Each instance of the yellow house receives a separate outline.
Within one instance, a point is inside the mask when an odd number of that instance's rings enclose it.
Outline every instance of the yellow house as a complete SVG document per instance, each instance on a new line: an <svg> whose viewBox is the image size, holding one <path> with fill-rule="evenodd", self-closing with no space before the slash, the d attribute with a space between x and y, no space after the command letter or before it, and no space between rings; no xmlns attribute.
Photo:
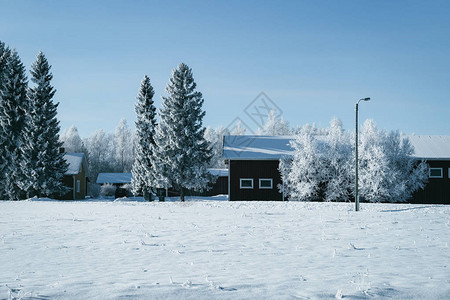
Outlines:
<svg viewBox="0 0 450 300"><path fill-rule="evenodd" d="M70 188L70 191L60 198L63 200L78 200L85 199L87 192L88 177L87 176L87 162L84 153L65 153L64 158L69 166L67 171L64 176L63 181L64 186Z"/></svg>

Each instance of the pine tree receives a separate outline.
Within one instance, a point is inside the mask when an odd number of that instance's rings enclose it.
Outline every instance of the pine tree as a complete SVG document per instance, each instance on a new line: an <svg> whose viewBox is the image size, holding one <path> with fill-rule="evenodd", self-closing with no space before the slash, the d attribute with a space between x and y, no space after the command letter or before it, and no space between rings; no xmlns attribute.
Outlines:
<svg viewBox="0 0 450 300"><path fill-rule="evenodd" d="M5 80L5 78L7 70L7 62L8 58L10 55L10 50L4 43L0 41L0 92L2 91L2 87Z"/></svg>
<svg viewBox="0 0 450 300"><path fill-rule="evenodd" d="M28 109L27 88L27 79L25 73L25 69L16 51L14 49L7 58L6 67L6 74L3 79L3 84L0 99L0 150L1 152L0 171L2 183L1 198L7 198L11 200L18 200L25 197L18 184L25 178L20 166L22 159L21 151L20 149L23 145L23 138L25 119L25 113Z"/></svg>
<svg viewBox="0 0 450 300"><path fill-rule="evenodd" d="M196 84L193 78L192 71L186 64L182 63L172 72L172 77L166 89L169 97L162 97L163 101L160 116L161 121L157 128L155 138L155 160L152 164L153 173L158 176L153 182L158 188L173 187L179 190L181 201L184 201L185 189L202 190L206 188L210 177L207 171L207 167L211 159L211 155L208 143L204 138L205 129L202 125L202 120L205 114L202 108L204 100L201 93L196 90Z"/></svg>
<svg viewBox="0 0 450 300"><path fill-rule="evenodd" d="M21 163L21 167L24 171L24 178L20 183L21 188L26 192L27 197L59 196L65 193L66 189L63 185L62 181L64 174L67 170L68 166L62 154L59 150L63 143L59 141L59 122L56 117L59 103L54 104L52 99L56 91L50 84L53 76L50 71L51 67L43 53L41 51L37 56L30 72L32 76L31 81L36 85L28 89L28 95L29 103L24 130L24 144L21 148L23 159Z"/></svg>
<svg viewBox="0 0 450 300"><path fill-rule="evenodd" d="M2 98L4 94L4 88L7 77L7 75L9 72L8 67L9 69L8 61L10 54L10 50L4 43L0 41L0 100L0 104L3 105L3 101ZM0 182L5 182L5 176L4 167L2 163L5 159L5 151L2 147L0 150ZM4 199L6 197L3 184L0 187L0 199ZM3 145L5 136L1 134L0 130L0 145Z"/></svg>
<svg viewBox="0 0 450 300"><path fill-rule="evenodd" d="M134 195L143 194L146 199L151 191L151 176L152 172L151 168L151 164L155 143L154 139L156 124L156 110L153 99L154 93L153 87L151 85L149 77L145 75L141 83L137 97L137 101L135 106L136 118L135 126L136 128L135 159L132 170L132 191Z"/></svg>

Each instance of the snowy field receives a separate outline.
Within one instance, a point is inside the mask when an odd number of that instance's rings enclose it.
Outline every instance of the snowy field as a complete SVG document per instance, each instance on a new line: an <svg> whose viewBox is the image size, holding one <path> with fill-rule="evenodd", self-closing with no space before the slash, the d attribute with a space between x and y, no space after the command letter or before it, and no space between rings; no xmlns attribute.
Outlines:
<svg viewBox="0 0 450 300"><path fill-rule="evenodd" d="M45 201L0 202L0 299L16 298L29 299L268 299L328 299L332 298L355 299L450 299L450 206L426 205L362 204L360 212L354 213L352 203L247 202L201 201L153 203L130 201L104 201L67 202Z"/></svg>

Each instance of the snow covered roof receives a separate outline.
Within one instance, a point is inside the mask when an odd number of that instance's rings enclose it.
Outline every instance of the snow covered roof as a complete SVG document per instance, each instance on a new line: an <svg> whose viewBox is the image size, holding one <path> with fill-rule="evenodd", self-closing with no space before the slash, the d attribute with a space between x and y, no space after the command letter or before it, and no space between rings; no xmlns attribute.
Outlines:
<svg viewBox="0 0 450 300"><path fill-rule="evenodd" d="M224 140L223 159L229 159L246 160L248 159L277 160L284 156L293 154L293 150L290 145L290 141L295 138L292 136L274 136L252 135L230 135L228 136L224 136Z"/></svg>
<svg viewBox="0 0 450 300"><path fill-rule="evenodd" d="M291 136L273 136L251 135L230 135L224 137L223 159L246 160L277 160L284 156L289 156L294 154L289 142L295 137ZM411 143L415 150L414 157L433 160L450 160L450 136L411 135L413 136L408 136ZM319 140L325 141L324 137L319 137Z"/></svg>
<svg viewBox="0 0 450 300"><path fill-rule="evenodd" d="M114 184L122 184L131 183L132 175L131 173L99 173L98 176L96 183L99 184L103 184L107 183Z"/></svg>
<svg viewBox="0 0 450 300"><path fill-rule="evenodd" d="M414 157L427 159L438 160L450 160L450 136L426 135L411 135L413 136L408 136L411 143L415 149Z"/></svg>
<svg viewBox="0 0 450 300"><path fill-rule="evenodd" d="M65 159L69 166L67 171L66 171L65 175L76 175L80 173L84 158L84 153L65 153L64 155L64 159Z"/></svg>
<svg viewBox="0 0 450 300"><path fill-rule="evenodd" d="M215 176L223 177L227 177L229 172L228 173L228 169L219 169L209 168L211 169L207 169L209 173Z"/></svg>

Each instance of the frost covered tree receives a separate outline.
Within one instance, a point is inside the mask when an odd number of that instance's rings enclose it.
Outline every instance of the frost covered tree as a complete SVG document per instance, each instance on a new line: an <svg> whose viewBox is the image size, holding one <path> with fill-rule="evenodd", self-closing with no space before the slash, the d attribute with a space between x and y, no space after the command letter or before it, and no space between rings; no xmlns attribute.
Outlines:
<svg viewBox="0 0 450 300"><path fill-rule="evenodd" d="M113 159L114 159L113 152L113 139L111 134L107 134L101 129L91 134L85 143L89 156L89 171L90 175L95 181L97 177L100 172L114 172Z"/></svg>
<svg viewBox="0 0 450 300"><path fill-rule="evenodd" d="M54 104L52 99L56 91L50 83L53 77L50 71L51 67L43 53L40 52L32 66L31 73L31 81L36 85L28 89L28 107L26 112L26 116L23 137L24 144L20 149L22 153L21 167L24 172L24 178L19 182L27 197L58 196L65 193L66 189L63 185L62 180L68 166L59 150L63 143L59 141L59 121L56 119L58 103Z"/></svg>
<svg viewBox="0 0 450 300"><path fill-rule="evenodd" d="M316 135L317 131L309 126L301 129L296 138L291 144L294 150L294 157L284 158L280 161L279 169L283 179L285 192L292 200L303 200L347 201L351 199L354 186L354 143L342 127L342 123L337 119L333 119L330 129L326 130L327 135ZM406 201L414 191L424 187L427 177L427 166L425 162L417 162L413 156L414 150L407 137L401 136L398 131L385 132L377 129L375 123L371 120L367 120L363 126L360 141L359 181L360 193L368 202L395 202Z"/></svg>
<svg viewBox="0 0 450 300"><path fill-rule="evenodd" d="M116 170L119 172L130 172L131 170L134 159L133 154L133 137L131 131L128 126L126 119L122 118L116 128L114 134L114 144L115 152Z"/></svg>
<svg viewBox="0 0 450 300"><path fill-rule="evenodd" d="M308 201L321 199L321 185L326 178L326 172L322 156L321 145L309 131L305 131L296 135L295 139L291 141L291 145L294 151L293 156L282 158L279 168L285 188L284 192L291 200Z"/></svg>
<svg viewBox="0 0 450 300"><path fill-rule="evenodd" d="M145 75L141 83L137 97L137 101L135 107L136 117L135 128L136 126L135 159L132 169L132 191L134 195L143 194L146 199L151 191L152 172L151 163L155 146L155 140L154 140L156 124L156 110L153 99L154 93L153 87L151 85L149 77Z"/></svg>
<svg viewBox="0 0 450 300"><path fill-rule="evenodd" d="M389 133L378 130L373 120L366 120L362 128L359 149L360 149L359 164L359 179L360 193L366 201L375 202L397 202L406 201L409 196L416 190L424 187L427 176L426 172L427 166L425 162L417 163L412 156L414 150L407 137L400 137L399 131L393 131Z"/></svg>
<svg viewBox="0 0 450 300"><path fill-rule="evenodd" d="M214 129L209 126L205 129L204 138L209 142L211 149L212 159L211 157L210 168L226 168L225 162L222 157L223 149L223 137L230 134L228 129L221 126Z"/></svg>
<svg viewBox="0 0 450 300"><path fill-rule="evenodd" d="M286 121L282 118L277 118L276 115L275 110L271 110L268 115L268 118L262 130L265 135L279 136L292 134L291 130L290 129L289 122Z"/></svg>
<svg viewBox="0 0 450 300"><path fill-rule="evenodd" d="M244 135L246 131L245 127L242 126L242 124L241 120L239 120L236 125L232 133L234 135Z"/></svg>
<svg viewBox="0 0 450 300"><path fill-rule="evenodd" d="M2 80L2 87L0 97L0 149L1 153L0 166L1 181L0 190L0 198L4 199L17 200L21 199L25 196L23 192L18 185L24 178L24 174L21 167L22 155L20 150L23 145L23 139L25 119L25 113L28 109L27 88L27 80L24 67L16 51L14 49L8 56L5 67L6 71Z"/></svg>
<svg viewBox="0 0 450 300"><path fill-rule="evenodd" d="M326 148L323 156L326 175L325 174L324 187L324 201L348 201L352 195L352 191L353 185L352 181L354 174L352 159L353 157L351 144L349 135L343 129L342 123L339 119L335 118L330 122L330 126L326 140Z"/></svg>
<svg viewBox="0 0 450 300"><path fill-rule="evenodd" d="M80 153L86 151L83 144L82 140L78 132L78 128L73 125L72 126L61 134L60 138L63 143L66 152L76 153Z"/></svg>
<svg viewBox="0 0 450 300"><path fill-rule="evenodd" d="M160 112L160 122L157 127L155 137L154 155L155 161L152 161L152 168L157 177L153 181L153 185L159 188L173 187L180 191L180 197L183 202L186 189L202 190L206 188L210 177L207 170L211 157L210 150L204 136L205 127L201 124L205 113L202 109L204 100L201 93L197 91L191 69L186 64L182 63L172 72L172 77L166 89L168 96L162 98L162 108Z"/></svg>

